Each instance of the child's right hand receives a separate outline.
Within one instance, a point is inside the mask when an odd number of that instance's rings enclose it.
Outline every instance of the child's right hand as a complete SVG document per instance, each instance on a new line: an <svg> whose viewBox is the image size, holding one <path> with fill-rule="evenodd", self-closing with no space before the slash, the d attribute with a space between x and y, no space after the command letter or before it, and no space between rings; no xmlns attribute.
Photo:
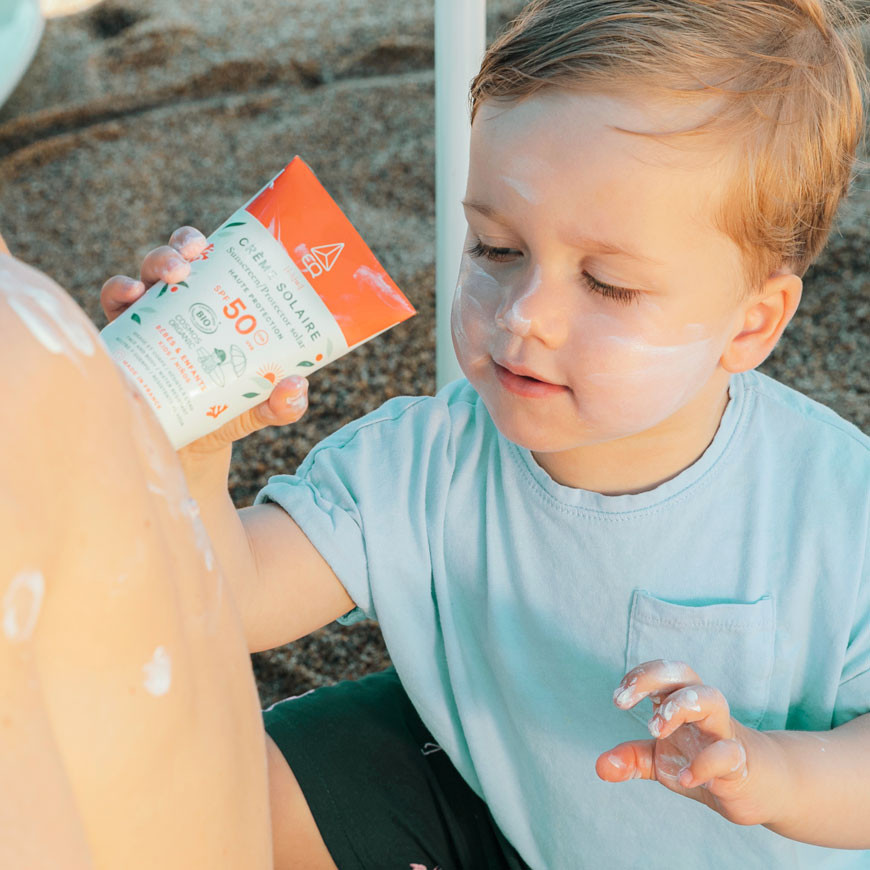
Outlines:
<svg viewBox="0 0 870 870"><path fill-rule="evenodd" d="M121 275L114 276L105 282L101 291L101 304L107 319L111 322L139 299L151 285L160 281L175 283L185 280L190 271L190 263L200 256L207 244L205 236L193 227L186 226L173 231L168 245L153 249L145 257L141 266L139 280ZM308 380L300 376L291 376L278 382L266 401L250 409L217 430L184 447L181 452L199 454L210 453L225 448L234 441L265 427L285 425L300 420L307 408Z"/></svg>

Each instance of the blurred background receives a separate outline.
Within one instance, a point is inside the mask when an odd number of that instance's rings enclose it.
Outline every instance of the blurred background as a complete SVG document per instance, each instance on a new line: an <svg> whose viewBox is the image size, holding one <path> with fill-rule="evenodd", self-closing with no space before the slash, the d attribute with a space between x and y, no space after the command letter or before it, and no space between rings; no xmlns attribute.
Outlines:
<svg viewBox="0 0 870 870"><path fill-rule="evenodd" d="M0 109L0 227L13 253L63 284L100 328L105 324L98 300L102 282L115 273L135 275L146 251L167 241L174 228L189 223L208 234L298 153L307 161L419 312L417 316L311 376L310 409L302 421L283 430L265 430L236 445L229 486L237 507L247 506L271 474L292 472L315 443L348 421L369 412L392 396L435 392L434 264L435 260L434 0L186 0L106 0L81 12L82 0L54 0L57 11L72 13L49 19L34 41L35 56ZM761 369L822 402L867 431L870 426L870 178L862 172L824 255L807 275L803 304L781 344ZM293 644L252 657L263 703L383 668L389 662L376 624L365 622L352 627L329 626ZM490 38L523 7L522 0L489 0L487 28ZM0 0L0 30L12 20L19 0ZM15 57L34 54L19 38ZM3 62L11 70L11 48Z"/></svg>

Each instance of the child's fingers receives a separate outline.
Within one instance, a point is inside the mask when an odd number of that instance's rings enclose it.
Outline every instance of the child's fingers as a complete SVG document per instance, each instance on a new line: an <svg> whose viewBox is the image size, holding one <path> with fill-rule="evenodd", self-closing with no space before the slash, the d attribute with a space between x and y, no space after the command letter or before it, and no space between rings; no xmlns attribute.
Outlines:
<svg viewBox="0 0 870 870"><path fill-rule="evenodd" d="M176 283L184 280L190 273L190 264L176 249L167 245L151 250L144 258L141 266L140 277L143 283L149 287L160 280L169 283Z"/></svg>
<svg viewBox="0 0 870 870"><path fill-rule="evenodd" d="M268 426L285 425L295 422L302 417L307 409L307 399L308 381L302 376L293 376L284 379L277 384L267 400L239 415L214 432L199 439L183 449L192 454L210 453L224 448L229 444Z"/></svg>
<svg viewBox="0 0 870 870"><path fill-rule="evenodd" d="M596 772L602 780L610 782L622 782L634 779L653 779L654 740L637 740L623 743L600 755L596 762Z"/></svg>
<svg viewBox="0 0 870 870"><path fill-rule="evenodd" d="M105 282L101 290L101 304L108 320L113 320L141 296L147 288L158 281L177 282L184 280L190 272L189 262L197 258L208 244L204 235L194 227L184 226L175 230L170 238L168 246L163 246L150 251L144 259L141 268L139 282L126 276L116 275Z"/></svg>
<svg viewBox="0 0 870 870"><path fill-rule="evenodd" d="M706 735L721 739L729 739L734 736L729 704L720 691L712 687L701 685L694 685L677 690L663 699L648 723L651 736L661 739L669 737L681 726L687 723L699 723L700 730Z"/></svg>
<svg viewBox="0 0 870 870"><path fill-rule="evenodd" d="M692 760L678 775L678 783L685 788L691 788L705 784L715 779L732 781L746 778L748 774L745 748L737 739L718 740L707 747Z"/></svg>
<svg viewBox="0 0 870 870"><path fill-rule="evenodd" d="M308 406L308 382L306 378L296 375L279 381L266 402L258 406L264 426L275 425L285 425L299 420L304 414Z"/></svg>
<svg viewBox="0 0 870 870"><path fill-rule="evenodd" d="M195 260L202 252L208 243L206 237L196 228L189 226L184 226L175 230L172 234L169 240L169 246L181 253L184 258L189 261Z"/></svg>
<svg viewBox="0 0 870 870"><path fill-rule="evenodd" d="M127 276L116 275L106 281L101 289L100 296L100 302L107 319L111 322L145 293L145 284Z"/></svg>
<svg viewBox="0 0 870 870"><path fill-rule="evenodd" d="M614 703L622 709L629 709L649 695L663 695L682 687L701 683L700 679L691 667L683 662L664 660L654 660L637 666L626 674L614 692Z"/></svg>
<svg viewBox="0 0 870 870"><path fill-rule="evenodd" d="M275 386L268 399L228 423L214 434L219 436L222 432L225 441L235 441L267 426L282 426L298 421L304 414L307 409L308 380L300 376L292 376L281 381Z"/></svg>

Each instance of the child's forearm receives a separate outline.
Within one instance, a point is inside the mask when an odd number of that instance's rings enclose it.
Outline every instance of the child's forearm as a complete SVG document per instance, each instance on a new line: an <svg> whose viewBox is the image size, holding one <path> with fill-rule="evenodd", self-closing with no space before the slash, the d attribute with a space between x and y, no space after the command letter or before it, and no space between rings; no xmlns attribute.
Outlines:
<svg viewBox="0 0 870 870"><path fill-rule="evenodd" d="M777 731L764 733L777 747L790 776L785 784L780 779L778 787L783 791L777 802L782 808L777 818L764 825L782 836L821 846L849 849L870 849L870 713L859 717L831 731L819 732Z"/></svg>
<svg viewBox="0 0 870 870"><path fill-rule="evenodd" d="M197 452L192 446L179 451L191 495L197 500L201 517L239 612L249 652L257 652L279 646L306 635L353 609L355 604L331 567L301 529L280 506L269 503L236 510L227 489L231 450L230 445L217 451Z"/></svg>

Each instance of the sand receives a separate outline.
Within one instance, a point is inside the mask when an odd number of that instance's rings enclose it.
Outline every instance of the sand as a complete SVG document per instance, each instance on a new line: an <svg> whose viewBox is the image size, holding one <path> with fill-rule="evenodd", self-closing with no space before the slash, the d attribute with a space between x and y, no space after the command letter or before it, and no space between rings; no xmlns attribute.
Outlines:
<svg viewBox="0 0 870 870"><path fill-rule="evenodd" d="M100 327L99 287L114 273L134 274L143 255L183 223L211 231L297 153L306 159L418 310L419 315L311 377L311 410L292 428L259 432L236 446L230 485L235 504L246 506L270 474L291 472L319 439L395 395L434 393L434 45L432 0L190 0L109 0L90 12L48 22L44 41L27 76L0 111L0 226L13 252L60 281ZM867 364L870 327L870 180L862 176L825 254L807 276L804 303L779 347L761 369L817 399L867 430L870 425ZM388 660L376 624L365 623L349 628L329 626L289 646L253 657L263 703L384 667ZM491 34L522 7L516 0L489 0Z"/></svg>

